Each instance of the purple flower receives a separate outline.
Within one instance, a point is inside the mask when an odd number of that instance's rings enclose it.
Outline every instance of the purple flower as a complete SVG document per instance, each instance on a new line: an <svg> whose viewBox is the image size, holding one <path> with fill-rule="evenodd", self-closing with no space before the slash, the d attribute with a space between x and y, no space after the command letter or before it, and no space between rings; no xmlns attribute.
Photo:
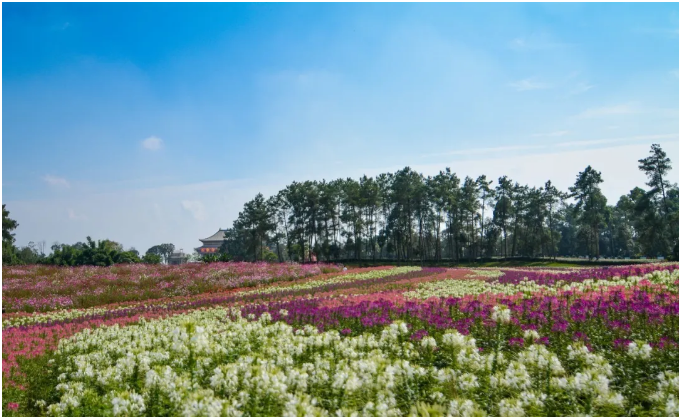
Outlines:
<svg viewBox="0 0 681 419"><path fill-rule="evenodd" d="M628 339L616 339L613 343L613 347L616 349L626 350L632 341Z"/></svg>
<svg viewBox="0 0 681 419"><path fill-rule="evenodd" d="M419 341L424 337L428 335L428 331L424 330L426 329L422 329L416 332L411 335L410 339L414 341Z"/></svg>
<svg viewBox="0 0 681 419"><path fill-rule="evenodd" d="M547 346L549 346L550 342L548 337L541 337L535 341L537 342L535 343L541 344Z"/></svg>
<svg viewBox="0 0 681 419"><path fill-rule="evenodd" d="M508 344L512 347L516 347L514 346L520 347L524 346L525 343L523 338L517 337L513 338L510 338Z"/></svg>

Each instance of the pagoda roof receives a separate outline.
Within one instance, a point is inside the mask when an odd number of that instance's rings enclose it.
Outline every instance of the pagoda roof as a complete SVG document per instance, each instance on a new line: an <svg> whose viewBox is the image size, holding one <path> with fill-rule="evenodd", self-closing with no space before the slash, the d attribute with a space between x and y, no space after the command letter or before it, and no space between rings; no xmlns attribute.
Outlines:
<svg viewBox="0 0 681 419"><path fill-rule="evenodd" d="M200 239L201 242L209 242L220 241L220 242L224 241L225 235L226 230L221 229L216 232L216 233L209 237L204 239Z"/></svg>

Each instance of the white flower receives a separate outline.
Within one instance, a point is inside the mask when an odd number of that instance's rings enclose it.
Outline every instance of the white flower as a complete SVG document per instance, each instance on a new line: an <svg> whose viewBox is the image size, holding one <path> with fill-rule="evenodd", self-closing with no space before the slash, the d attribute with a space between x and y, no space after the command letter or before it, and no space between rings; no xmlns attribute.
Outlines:
<svg viewBox="0 0 681 419"><path fill-rule="evenodd" d="M435 339L431 337L427 336L421 339L421 345L423 348L434 349L437 347L437 343Z"/></svg>
<svg viewBox="0 0 681 419"><path fill-rule="evenodd" d="M678 417L679 415L679 401L678 396L673 395L669 395L667 401L665 405L665 414L669 417Z"/></svg>
<svg viewBox="0 0 681 419"><path fill-rule="evenodd" d="M511 317L511 311L505 306L494 306L492 310L491 318L496 322L505 324L510 323Z"/></svg>
<svg viewBox="0 0 681 419"><path fill-rule="evenodd" d="M524 339L531 340L533 341L539 339L540 336L539 335L535 330L527 329L529 330L525 330L523 334Z"/></svg>
<svg viewBox="0 0 681 419"><path fill-rule="evenodd" d="M501 381L501 384L506 387L513 389L528 389L531 385L531 379L529 374L524 364L514 361L507 368Z"/></svg>
<svg viewBox="0 0 681 419"><path fill-rule="evenodd" d="M508 399L503 399L499 404L499 412L500 416L507 417L518 417L525 416L525 412L522 406L522 402L518 400Z"/></svg>
<svg viewBox="0 0 681 419"><path fill-rule="evenodd" d="M627 354L633 358L640 359L649 359L652 351L652 347L649 344L641 342L629 342L628 349Z"/></svg>
<svg viewBox="0 0 681 419"><path fill-rule="evenodd" d="M469 417L473 416L477 413L483 413L479 416L486 416L484 412L480 412L477 406L472 400L454 400L450 401L447 412L448 416L461 417Z"/></svg>
<svg viewBox="0 0 681 419"><path fill-rule="evenodd" d="M479 387L478 378L474 375L470 373L466 373L461 375L458 379L458 384L459 388L463 391L468 391L473 389Z"/></svg>

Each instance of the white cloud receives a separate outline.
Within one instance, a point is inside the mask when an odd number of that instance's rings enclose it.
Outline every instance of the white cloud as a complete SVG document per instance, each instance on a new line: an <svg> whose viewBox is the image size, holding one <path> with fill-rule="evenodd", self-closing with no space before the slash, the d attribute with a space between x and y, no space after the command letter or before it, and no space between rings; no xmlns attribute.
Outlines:
<svg viewBox="0 0 681 419"><path fill-rule="evenodd" d="M445 151L437 153L427 154L422 155L419 157L428 157L448 155L459 155L464 156L499 152L510 151L514 151L527 150L543 148L546 146L540 145L518 145L516 146L506 146L483 148L471 149L455 150Z"/></svg>
<svg viewBox="0 0 681 419"><path fill-rule="evenodd" d="M674 139L678 139L678 134L662 134L660 135L654 135L636 136L620 138L589 140L567 142L555 144L556 147L569 147L591 145L620 143L625 142L648 141L653 141Z"/></svg>
<svg viewBox="0 0 681 419"><path fill-rule="evenodd" d="M526 40L523 38L514 38L510 43L511 48L516 49L523 49L527 48L528 44Z"/></svg>
<svg viewBox="0 0 681 419"><path fill-rule="evenodd" d="M152 150L158 150L162 148L163 146L163 140L157 137L153 136L152 136L142 141L142 145L145 149Z"/></svg>
<svg viewBox="0 0 681 419"><path fill-rule="evenodd" d="M68 212L68 216L70 220L88 220L86 219L88 218L81 214L77 214L72 208L69 208L67 212Z"/></svg>
<svg viewBox="0 0 681 419"><path fill-rule="evenodd" d="M534 134L533 137L560 137L565 135L569 133L569 131L565 130L561 130L563 131L556 131L548 133L542 133Z"/></svg>
<svg viewBox="0 0 681 419"><path fill-rule="evenodd" d="M51 186L68 188L70 187L70 183L64 178L59 177L51 175L45 175L42 179L48 184Z"/></svg>
<svg viewBox="0 0 681 419"><path fill-rule="evenodd" d="M547 50L569 46L569 44L553 41L549 35L545 34L532 34L534 35L514 38L509 44L510 48L517 51L530 51Z"/></svg>
<svg viewBox="0 0 681 419"><path fill-rule="evenodd" d="M674 28L670 27L638 27L633 29L634 32L645 34L662 35L673 37L678 37L679 33L678 27Z"/></svg>
<svg viewBox="0 0 681 419"><path fill-rule="evenodd" d="M639 111L633 107L632 104L621 104L617 105L595 108L588 109L577 115L578 118L593 118L616 115L623 115L636 113Z"/></svg>
<svg viewBox="0 0 681 419"><path fill-rule="evenodd" d="M200 201L194 201L182 200L182 206L185 210L189 211L196 220L201 221L206 220L206 214L204 204Z"/></svg>
<svg viewBox="0 0 681 419"><path fill-rule="evenodd" d="M576 95L587 92L596 86L583 82L579 82L570 92L570 95Z"/></svg>
<svg viewBox="0 0 681 419"><path fill-rule="evenodd" d="M509 84L509 86L519 91L525 91L542 89L546 89L552 87L549 84L541 82L534 81L531 79L525 79L523 80L517 81Z"/></svg>

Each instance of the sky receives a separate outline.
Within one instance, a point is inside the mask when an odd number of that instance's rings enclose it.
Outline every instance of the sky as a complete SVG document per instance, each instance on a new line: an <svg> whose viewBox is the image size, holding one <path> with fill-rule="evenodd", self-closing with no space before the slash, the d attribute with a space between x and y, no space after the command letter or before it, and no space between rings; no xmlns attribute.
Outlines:
<svg viewBox="0 0 681 419"><path fill-rule="evenodd" d="M427 176L449 167L461 177L485 174L493 180L504 174L524 185L541 186L548 179L565 191L588 164L602 172L604 193L610 203L646 181L636 161L647 156L651 143L659 143L672 160L671 182L679 182L679 3L443 4L356 4L2 3L2 201L20 225L15 232L18 247L32 242L64 243L107 238L144 252L153 245L170 242L189 253L216 230L230 227L245 202L259 193L269 196L294 181L371 176L409 166Z"/></svg>

